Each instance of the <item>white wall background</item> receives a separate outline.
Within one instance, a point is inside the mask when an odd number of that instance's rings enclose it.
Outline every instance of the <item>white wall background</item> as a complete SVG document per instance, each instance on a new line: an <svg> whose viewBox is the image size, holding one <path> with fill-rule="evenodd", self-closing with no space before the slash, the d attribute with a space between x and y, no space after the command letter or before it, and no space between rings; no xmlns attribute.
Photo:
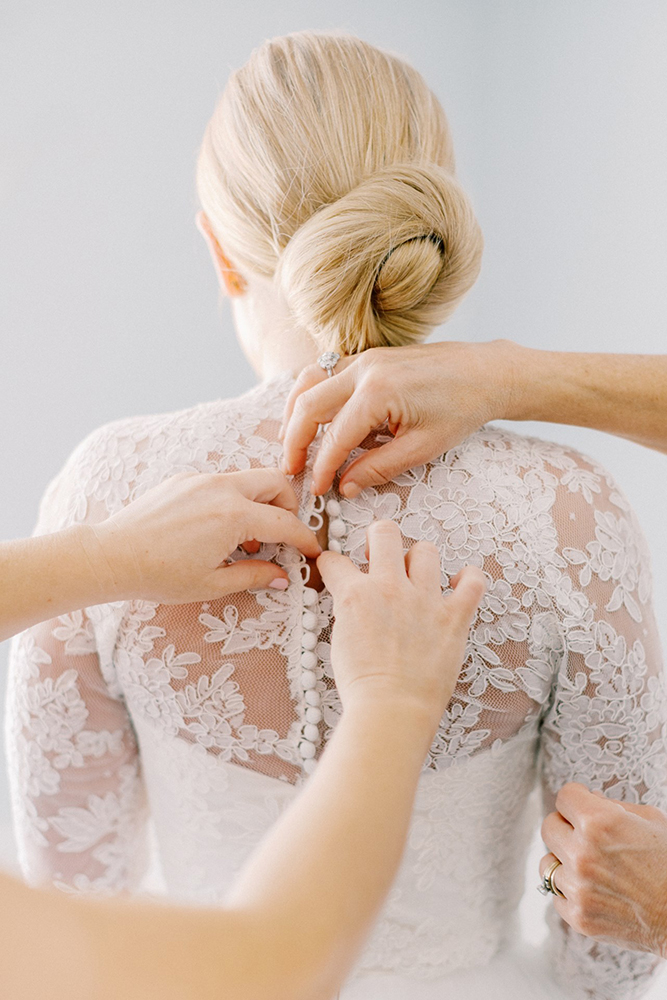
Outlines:
<svg viewBox="0 0 667 1000"><path fill-rule="evenodd" d="M0 374L0 538L30 533L41 491L77 442L96 425L124 415L173 409L246 390L253 378L234 340L228 315L219 316L216 287L203 244L194 228L193 164L200 137L225 78L263 38L306 27L345 28L404 55L422 71L450 114L461 178L472 195L486 238L485 266L477 286L441 337L477 340L508 337L534 347L625 352L667 352L667 58L667 5L661 0L410 0L336 0L247 0L243 4L206 0L116 0L112 5L68 0L9 0L0 11ZM653 550L657 607L667 640L667 516L667 458L629 443L579 429L531 425L527 429L591 451L611 469L637 509ZM0 780L0 828L8 815L4 774Z"/></svg>

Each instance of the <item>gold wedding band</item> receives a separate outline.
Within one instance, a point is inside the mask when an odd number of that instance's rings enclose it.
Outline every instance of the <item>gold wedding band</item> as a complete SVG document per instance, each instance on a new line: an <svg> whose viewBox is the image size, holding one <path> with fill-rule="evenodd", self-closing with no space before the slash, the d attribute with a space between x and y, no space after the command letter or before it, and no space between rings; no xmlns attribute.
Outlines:
<svg viewBox="0 0 667 1000"><path fill-rule="evenodd" d="M554 875L557 868L562 866L562 862L556 859L548 868L545 872L542 881L538 886L538 890L544 895L552 894L564 899L566 898L563 892L559 889L554 880Z"/></svg>

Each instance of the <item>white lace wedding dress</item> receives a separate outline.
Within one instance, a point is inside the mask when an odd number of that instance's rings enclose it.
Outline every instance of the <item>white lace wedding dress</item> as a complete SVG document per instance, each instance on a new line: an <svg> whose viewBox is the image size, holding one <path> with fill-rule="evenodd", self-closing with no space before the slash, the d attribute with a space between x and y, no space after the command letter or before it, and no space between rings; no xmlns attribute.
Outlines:
<svg viewBox="0 0 667 1000"><path fill-rule="evenodd" d="M548 959L516 942L515 922L528 843L539 819L530 790L541 781L546 812L560 786L572 779L625 800L667 806L666 692L650 595L648 556L632 510L601 467L568 448L486 427L445 456L351 502L330 494L320 514L308 490L311 463L296 481L304 517L327 520L330 542L363 566L365 529L377 517L397 520L407 546L417 539L432 539L441 549L444 580L467 562L484 567L491 583L472 631L463 675L425 763L403 866L370 942L341 996L347 1000L444 1000L636 997L645 992L657 963L652 957L584 939L552 918ZM68 891L115 891L138 888L150 858L158 859L168 894L182 899L218 902L255 846L297 793L336 724L341 709L330 671L331 597L306 586L307 566L295 550L266 546L263 552L285 566L293 583L286 592L262 591L207 603L173 607L138 601L89 608L30 629L15 642L8 703L8 737L14 814L23 870L32 882L50 881ZM225 471L275 465L281 453L276 434L291 379L283 375L234 400L214 402L175 414L123 420L94 433L78 448L44 497L38 531L45 532L85 519L98 520L179 470Z"/></svg>

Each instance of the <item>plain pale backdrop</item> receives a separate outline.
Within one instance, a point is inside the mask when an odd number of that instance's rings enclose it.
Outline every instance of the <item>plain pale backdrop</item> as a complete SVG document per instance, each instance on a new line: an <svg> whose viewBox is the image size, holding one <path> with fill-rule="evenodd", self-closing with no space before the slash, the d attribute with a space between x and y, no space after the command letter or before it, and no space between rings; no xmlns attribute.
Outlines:
<svg viewBox="0 0 667 1000"><path fill-rule="evenodd" d="M0 462L1 476L0 538L29 534L44 487L82 437L102 423L124 416L176 409L248 389L254 378L234 340L228 312L220 313L216 285L205 248L195 228L194 163L199 140L225 78L265 37L305 28L344 28L407 57L423 73L444 104L452 126L460 176L474 202L487 242L482 275L467 301L436 338L483 340L504 336L534 347L580 351L667 353L667 3L611 0L413 0L406 2L301 0L228 2L115 0L114 4L6 0L0 11L0 337ZM592 452L612 471L638 512L653 552L656 608L667 640L667 516L667 457L591 431L541 424L522 428ZM5 774L0 779L0 854L11 864ZM530 924L538 911L531 883L524 910ZM0 678L5 672L6 644L0 658Z"/></svg>

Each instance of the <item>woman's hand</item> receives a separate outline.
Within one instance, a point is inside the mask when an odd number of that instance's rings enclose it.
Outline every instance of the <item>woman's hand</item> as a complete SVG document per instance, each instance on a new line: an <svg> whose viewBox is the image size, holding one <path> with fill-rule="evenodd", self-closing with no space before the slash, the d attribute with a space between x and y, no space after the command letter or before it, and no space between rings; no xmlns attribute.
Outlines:
<svg viewBox="0 0 667 1000"><path fill-rule="evenodd" d="M342 475L339 490L346 497L355 497L363 488L391 480L404 471L443 454L489 420L510 416L510 399L520 348L508 341L475 344L451 342L396 348L375 348L340 361L332 379L316 364L303 369L288 399L283 423L284 471L294 475L304 467L307 450L321 424L329 424L314 464L312 491L318 494L328 491L339 468L370 431L387 421L394 440L357 458Z"/></svg>
<svg viewBox="0 0 667 1000"><path fill-rule="evenodd" d="M453 581L454 592L446 597L442 595L439 552L430 542L417 542L407 553L403 551L400 530L393 521L377 521L368 528L369 573L361 573L346 556L327 551L320 556L317 564L325 584L333 596L335 619L332 643L332 659L337 687L345 709L351 703L378 707L383 701L406 708L416 706L436 725L450 699L460 672L470 625L487 586L484 576L478 568L465 567Z"/></svg>
<svg viewBox="0 0 667 1000"><path fill-rule="evenodd" d="M667 815L654 807L631 804L608 799L600 793L592 793L581 784L569 783L562 788L556 799L556 811L547 816L542 827L542 837L550 852L540 862L540 876L557 858L561 863L553 877L556 885L566 898L553 897L554 904L561 917L579 933L615 943L622 947L649 952L667 958Z"/></svg>
<svg viewBox="0 0 667 1000"><path fill-rule="evenodd" d="M287 588L288 582L286 571L271 562L241 558L227 567L224 562L240 545L257 552L258 542L283 543L297 548L313 559L322 551L313 532L297 518L298 506L294 492L284 476L275 468L225 474L179 473L148 492L106 521L88 528L94 539L87 538L92 561L102 552L101 573L111 574L113 590L119 598L137 597L169 603L181 603L209 599L251 588Z"/></svg>

